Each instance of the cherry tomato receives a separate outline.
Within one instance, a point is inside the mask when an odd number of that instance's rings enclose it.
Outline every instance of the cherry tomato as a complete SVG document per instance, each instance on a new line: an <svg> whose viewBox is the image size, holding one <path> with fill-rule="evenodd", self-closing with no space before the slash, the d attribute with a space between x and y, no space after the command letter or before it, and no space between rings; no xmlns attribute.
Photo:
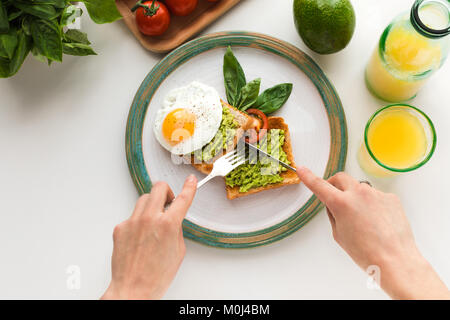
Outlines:
<svg viewBox="0 0 450 320"><path fill-rule="evenodd" d="M151 36L155 36L162 35L168 28L170 24L170 14L167 8L164 4L160 2L155 0L141 2L140 0L132 10L132 11L136 11L136 21L139 29L143 34Z"/></svg>
<svg viewBox="0 0 450 320"><path fill-rule="evenodd" d="M172 13L177 16L186 16L193 12L197 6L198 2L198 0L165 0L165 2L171 13Z"/></svg>
<svg viewBox="0 0 450 320"><path fill-rule="evenodd" d="M257 109L249 109L245 111L250 115L254 115L258 117L262 123L262 125L257 127L258 135L253 129L251 132L251 137L247 137L246 140L249 143L253 144L262 139L267 132L268 128L268 119L266 115L261 111Z"/></svg>

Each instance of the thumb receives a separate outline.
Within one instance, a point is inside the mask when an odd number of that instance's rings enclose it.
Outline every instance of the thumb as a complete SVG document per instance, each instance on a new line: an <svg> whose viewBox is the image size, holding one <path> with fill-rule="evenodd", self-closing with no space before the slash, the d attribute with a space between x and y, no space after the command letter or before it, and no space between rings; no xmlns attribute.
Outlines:
<svg viewBox="0 0 450 320"><path fill-rule="evenodd" d="M184 184L183 188L179 195L177 195L175 199L170 206L166 212L166 213L175 217L181 222L182 222L188 210L191 205L197 190L197 178L193 175L189 175Z"/></svg>

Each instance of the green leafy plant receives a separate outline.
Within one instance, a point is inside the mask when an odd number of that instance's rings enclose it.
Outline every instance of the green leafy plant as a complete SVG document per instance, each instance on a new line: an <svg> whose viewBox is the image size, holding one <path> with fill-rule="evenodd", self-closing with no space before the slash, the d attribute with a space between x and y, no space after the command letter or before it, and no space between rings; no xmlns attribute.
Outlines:
<svg viewBox="0 0 450 320"><path fill-rule="evenodd" d="M270 88L259 94L260 90L261 78L256 79L247 83L246 80L245 74L240 64L234 55L230 47L228 47L224 57L223 71L225 88L228 102L231 105L242 111L252 108L258 109L268 115L280 109L287 101L292 91L293 85L290 83L283 83Z"/></svg>
<svg viewBox="0 0 450 320"><path fill-rule="evenodd" d="M23 62L30 52L36 58L40 61L46 62L50 65L53 61L62 62L63 54L79 56L95 55L86 33L73 29L66 28L82 15L82 9L74 5L73 1L63 0L0 0L0 78L10 77L18 72ZM121 16L116 7L114 0L82 0L92 20L99 24L108 23L118 20Z"/></svg>

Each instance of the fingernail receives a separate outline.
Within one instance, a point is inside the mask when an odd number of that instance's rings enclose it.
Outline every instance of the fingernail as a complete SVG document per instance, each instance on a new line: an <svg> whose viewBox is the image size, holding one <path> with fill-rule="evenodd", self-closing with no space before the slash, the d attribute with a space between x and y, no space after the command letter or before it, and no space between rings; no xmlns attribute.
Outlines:
<svg viewBox="0 0 450 320"><path fill-rule="evenodd" d="M187 182L192 184L197 182L197 179L195 175L192 174L188 176L187 181Z"/></svg>
<svg viewBox="0 0 450 320"><path fill-rule="evenodd" d="M297 171L297 172L306 170L306 167L302 166L298 166L296 167Z"/></svg>

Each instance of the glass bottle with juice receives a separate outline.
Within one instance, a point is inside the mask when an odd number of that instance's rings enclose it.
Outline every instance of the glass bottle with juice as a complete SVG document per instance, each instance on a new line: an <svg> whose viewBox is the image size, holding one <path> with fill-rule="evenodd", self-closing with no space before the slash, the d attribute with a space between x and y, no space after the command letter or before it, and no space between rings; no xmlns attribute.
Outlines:
<svg viewBox="0 0 450 320"><path fill-rule="evenodd" d="M367 66L365 77L368 88L374 95L384 100L394 102L406 101L412 99L431 75L442 66L449 52L450 42L450 0L417 0L414 4L410 13L401 14L386 28L381 37L378 46L375 50Z"/></svg>
<svg viewBox="0 0 450 320"><path fill-rule="evenodd" d="M422 166L431 158L436 146L436 133L433 124L426 114L415 107L403 104L394 104L381 109L374 114L367 123L362 144L358 153L358 161L363 170L370 175L378 177L387 177L414 170Z"/></svg>

